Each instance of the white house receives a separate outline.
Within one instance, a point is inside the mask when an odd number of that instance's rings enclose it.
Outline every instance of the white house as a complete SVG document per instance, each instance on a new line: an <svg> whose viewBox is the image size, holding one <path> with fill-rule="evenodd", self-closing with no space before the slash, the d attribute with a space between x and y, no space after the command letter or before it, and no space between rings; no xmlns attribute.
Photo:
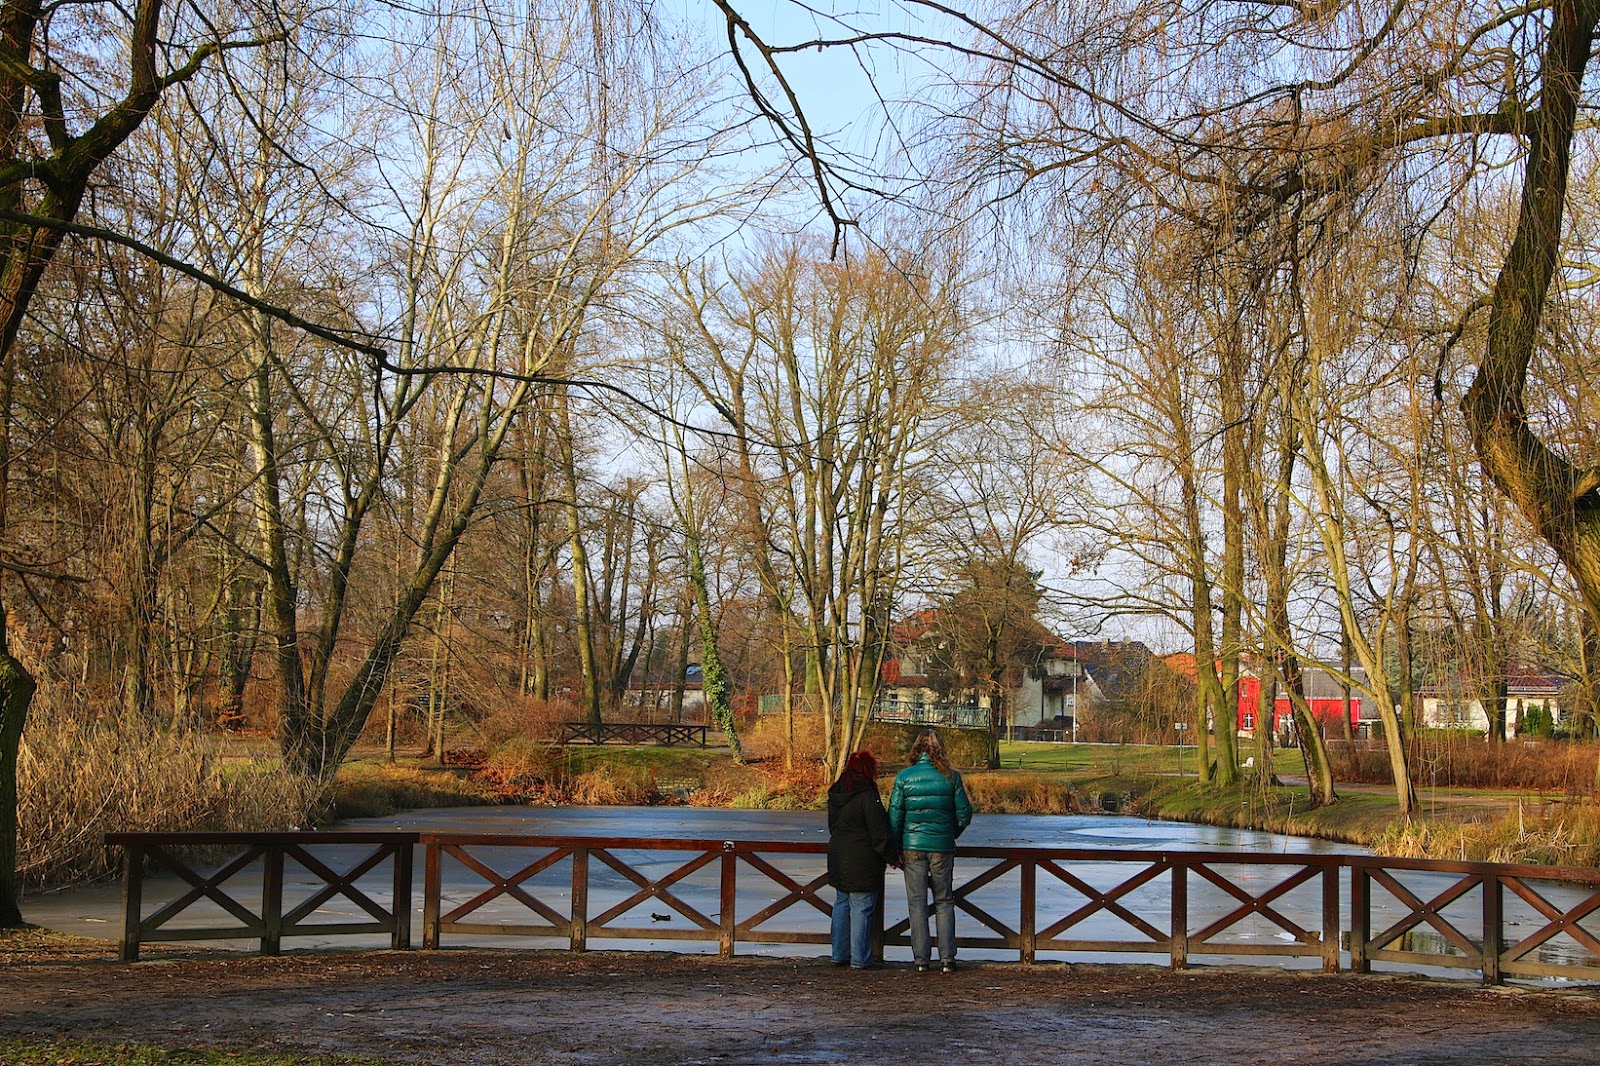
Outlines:
<svg viewBox="0 0 1600 1066"><path fill-rule="evenodd" d="M1489 718L1476 687L1460 682L1427 686L1419 690L1422 724L1429 727L1488 732ZM1552 724L1560 724L1571 712L1561 706L1561 694L1568 681L1561 675L1533 669L1513 668L1508 680L1506 704L1506 728L1508 733L1519 732L1525 712L1538 706L1547 711Z"/></svg>

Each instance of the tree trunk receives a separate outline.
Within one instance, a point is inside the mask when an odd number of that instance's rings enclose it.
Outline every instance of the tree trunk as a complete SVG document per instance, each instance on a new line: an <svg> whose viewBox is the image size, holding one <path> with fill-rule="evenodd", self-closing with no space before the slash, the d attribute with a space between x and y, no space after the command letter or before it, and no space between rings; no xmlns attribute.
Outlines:
<svg viewBox="0 0 1600 1066"><path fill-rule="evenodd" d="M581 516L578 505L578 479L566 395L559 393L556 398L557 429L566 497L563 506L567 519L574 605L574 633L581 671L582 711L589 725L598 726L602 723L599 674L594 641L588 557L582 534Z"/></svg>
<svg viewBox="0 0 1600 1066"><path fill-rule="evenodd" d="M0 928L13 928L23 924L20 910L21 888L18 872L18 817L19 801L17 771L22 734L35 689L35 682L23 665L10 654L6 641L4 618L0 615Z"/></svg>
<svg viewBox="0 0 1600 1066"><path fill-rule="evenodd" d="M1485 352L1461 407L1485 472L1517 507L1567 567L1591 616L1600 621L1600 469L1581 469L1545 444L1528 423L1525 394L1531 361L1538 347L1545 302L1559 259L1573 139L1581 87L1592 55L1600 5L1593 0L1558 0L1552 6L1538 81L1539 101L1527 116L1527 152L1516 229L1491 296Z"/></svg>
<svg viewBox="0 0 1600 1066"><path fill-rule="evenodd" d="M717 631L711 610L706 576L698 534L691 532L687 538L691 581L701 642L701 661L703 693L710 722L721 729L728 742L735 764L743 764L744 757L729 699L727 676L720 659Z"/></svg>

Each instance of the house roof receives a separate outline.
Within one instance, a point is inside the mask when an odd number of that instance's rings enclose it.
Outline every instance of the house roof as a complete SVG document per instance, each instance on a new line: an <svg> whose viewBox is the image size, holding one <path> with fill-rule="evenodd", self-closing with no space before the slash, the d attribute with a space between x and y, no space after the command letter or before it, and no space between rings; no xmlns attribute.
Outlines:
<svg viewBox="0 0 1600 1066"><path fill-rule="evenodd" d="M1558 697L1571 680L1566 675L1536 667L1513 665L1507 671L1507 694L1522 697ZM1460 698L1478 692L1480 686L1474 678L1455 676L1419 687L1419 696Z"/></svg>
<svg viewBox="0 0 1600 1066"><path fill-rule="evenodd" d="M1074 641L1072 647L1084 670L1094 682L1105 699L1112 701L1124 701L1134 696L1148 666L1155 656L1142 641Z"/></svg>

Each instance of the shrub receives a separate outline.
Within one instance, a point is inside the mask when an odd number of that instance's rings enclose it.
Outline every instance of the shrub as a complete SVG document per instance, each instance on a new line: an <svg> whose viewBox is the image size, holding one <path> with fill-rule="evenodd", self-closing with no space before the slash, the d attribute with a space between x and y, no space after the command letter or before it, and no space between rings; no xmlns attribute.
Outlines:
<svg viewBox="0 0 1600 1066"><path fill-rule="evenodd" d="M872 752L884 768L897 771L908 763L910 751L917 734L923 727L917 725L874 721L869 725L865 735L863 747ZM938 727L952 763L960 768L986 766L988 755L988 733L983 730L960 729L952 727Z"/></svg>
<svg viewBox="0 0 1600 1066"><path fill-rule="evenodd" d="M746 755L753 760L780 760L784 757L787 745L785 715L779 713L759 716L740 738ZM825 739L822 714L797 711L794 717L794 757L796 762L807 761L816 762L823 758Z"/></svg>
<svg viewBox="0 0 1600 1066"><path fill-rule="evenodd" d="M116 855L102 845L102 836L109 831L272 831L310 824L326 797L321 785L286 772L275 760L225 762L218 742L187 729L136 720L132 715L92 714L46 681L41 683L31 710L19 757L19 874L27 886L36 887L100 878L114 874Z"/></svg>

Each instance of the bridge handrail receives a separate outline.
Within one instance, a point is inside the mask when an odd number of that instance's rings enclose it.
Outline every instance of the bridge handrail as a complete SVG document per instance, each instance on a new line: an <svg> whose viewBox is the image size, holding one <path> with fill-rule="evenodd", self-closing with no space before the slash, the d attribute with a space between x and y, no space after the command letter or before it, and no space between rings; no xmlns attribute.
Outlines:
<svg viewBox="0 0 1600 1066"><path fill-rule="evenodd" d="M712 941L728 956L738 943L827 944L829 934L806 928L774 928L780 916L831 914L825 874L788 873L768 859L826 853L826 842L723 839L440 832L108 833L106 844L124 848L123 959L137 959L142 941L259 938L262 953L275 954L285 936L388 932L394 949L409 949L414 851L424 849L423 947L439 947L444 937L491 935L559 937L582 951L590 938ZM957 906L966 914L958 944L1016 951L1021 962L1034 962L1037 952L1166 953L1175 969L1197 954L1320 958L1324 970L1338 971L1347 946L1351 971L1370 972L1373 962L1479 971L1487 984L1510 976L1600 979L1600 935L1581 924L1600 911L1600 869L1337 854L979 845L957 848L965 880L957 888ZM147 860L167 867L189 886L188 892L146 916L141 899ZM590 906L591 869L603 865L638 889L625 900L595 914ZM236 918L237 926L179 930L166 923L204 898ZM993 915L971 893L1003 879L1016 881L1018 918ZM173 854L174 848L229 845L245 850L207 875ZM716 874L718 911L684 900L672 886L701 870ZM284 866L291 859L322 881L309 900L284 908ZM1280 914L1274 902L1300 886L1320 886L1320 915L1310 920ZM442 872L446 858L482 881L474 896L447 909ZM1098 914L1118 918L1138 935L1116 940L1073 939L1079 923ZM262 864L260 906L254 909L224 890L224 883L259 860ZM328 845L370 845L374 850L347 872L334 870L307 849ZM331 924L303 920L336 895L366 911L372 921ZM357 879L387 864L393 876L393 902L386 906L355 887ZM1591 958L1575 963L1534 957L1541 945L1561 934L1575 941ZM1205 926L1189 905L1191 883L1235 909ZM740 878L760 877L773 902L751 914L738 913ZM1068 914L1040 908L1040 884L1063 886L1086 901ZM514 849L534 855L522 869L508 875L478 856L477 849ZM668 874L638 870L623 852L678 853L679 865ZM1454 879L1444 890L1425 901L1398 876L1421 871ZM526 918L514 922L473 920L478 909L494 901L520 904ZM1401 919L1374 933L1374 885L1395 899ZM1274 924L1273 938L1223 939L1234 925L1251 916ZM1229 875L1228 867L1277 867L1286 873L1266 888ZM1078 875L1086 866L1131 868L1120 883L1102 888ZM1545 923L1506 924L1507 892L1523 900ZM1169 889L1170 909L1140 906L1131 894L1150 884ZM572 877L557 891L532 879L566 860ZM907 921L877 931L880 945L909 943ZM1547 882L1585 895L1572 907L1549 901ZM666 909L648 924L626 924L630 913L646 902ZM1419 950L1415 933L1423 933L1450 950ZM1463 910L1482 924L1464 927ZM1340 891L1348 870L1348 896Z"/></svg>

